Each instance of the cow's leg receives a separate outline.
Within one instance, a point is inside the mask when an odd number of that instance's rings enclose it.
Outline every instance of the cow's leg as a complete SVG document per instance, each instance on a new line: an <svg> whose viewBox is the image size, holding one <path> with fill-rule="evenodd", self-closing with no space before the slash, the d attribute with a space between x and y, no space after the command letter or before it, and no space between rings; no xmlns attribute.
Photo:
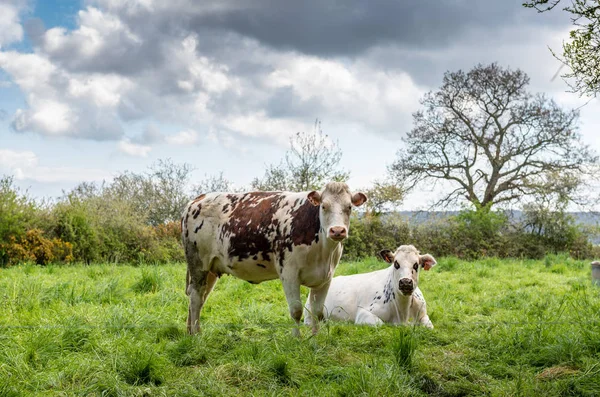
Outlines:
<svg viewBox="0 0 600 397"><path fill-rule="evenodd" d="M282 282L291 317L296 323L296 327L292 330L292 334L298 338L300 335L299 327L302 316L303 308L300 293L300 285L297 274L290 274L293 272L287 272L283 271L281 275Z"/></svg>
<svg viewBox="0 0 600 397"><path fill-rule="evenodd" d="M426 302L421 292L417 288L416 294L413 294L413 299L411 307L411 317L415 319L415 323L419 324L431 329L433 328L433 325L427 314Z"/></svg>
<svg viewBox="0 0 600 397"><path fill-rule="evenodd" d="M201 267L188 268L188 280L187 293L189 296L189 303L187 323L187 327L188 333L193 334L197 333L199 330L199 320L200 312L210 292L214 286L217 280L217 276L211 272L203 270Z"/></svg>
<svg viewBox="0 0 600 397"><path fill-rule="evenodd" d="M355 320L355 324L378 325L383 324L383 321L377 316L371 312L363 308L359 307L357 311L356 317Z"/></svg>
<svg viewBox="0 0 600 397"><path fill-rule="evenodd" d="M307 309L305 311L305 323L312 325L312 330L313 334L317 334L319 327L319 321L323 321L323 314L324 304L331 281L329 280L323 285L317 288L311 288L309 293L307 305Z"/></svg>

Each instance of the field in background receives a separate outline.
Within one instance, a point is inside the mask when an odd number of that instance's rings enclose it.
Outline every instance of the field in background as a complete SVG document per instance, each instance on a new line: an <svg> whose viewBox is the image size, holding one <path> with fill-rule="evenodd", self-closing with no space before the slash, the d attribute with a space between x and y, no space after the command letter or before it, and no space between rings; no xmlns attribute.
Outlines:
<svg viewBox="0 0 600 397"><path fill-rule="evenodd" d="M330 323L314 338L306 327L300 340L291 337L291 322L280 283L273 281L254 286L228 276L220 279L202 314L203 331L199 337L185 336L187 301L184 291L185 265L181 263L154 267L102 265L62 267L18 266L0 271L0 395L145 395L193 396L200 395L441 395L600 395L600 288L591 287L589 263L551 255L540 261L486 259L471 263L443 257L432 271L422 273L421 284L435 329L384 326L376 328ZM373 259L360 262L341 263L336 274L364 272L384 267L385 263Z"/></svg>

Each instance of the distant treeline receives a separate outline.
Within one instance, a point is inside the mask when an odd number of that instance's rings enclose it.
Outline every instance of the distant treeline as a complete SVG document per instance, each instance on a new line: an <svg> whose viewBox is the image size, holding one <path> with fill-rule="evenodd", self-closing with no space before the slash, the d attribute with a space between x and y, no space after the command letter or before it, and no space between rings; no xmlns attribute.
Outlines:
<svg viewBox="0 0 600 397"><path fill-rule="evenodd" d="M459 258L472 259L487 257L540 259L547 254L566 253L577 259L588 259L600 256L600 247L593 245L591 241L599 234L597 226L585 225L577 222L571 214L559 211L535 212L522 212L517 218L501 211L489 211L481 210L466 210L443 216L432 216L428 218L423 214L419 217L410 216L406 213L369 214L351 219L349 239L344 248L344 257L348 259L357 259L365 256L374 255L382 248L393 248L400 244L414 244L420 251L433 253L438 256L454 256Z"/></svg>
<svg viewBox="0 0 600 397"><path fill-rule="evenodd" d="M146 174L123 173L108 185L81 184L53 203L40 203L31 199L15 187L11 177L0 178L0 266L4 267L26 262L41 264L106 262L125 263L161 263L184 260L180 239L179 215L186 201L194 196L196 192L186 192L182 181L187 178L187 173L170 163L161 163L159 167ZM577 258L591 258L598 255L589 238L596 230L591 227L576 224L572 216L562 212L526 212L515 221L501 212L479 210L459 212L446 217L434 217L428 220L415 221L397 212L379 213L372 211L354 214L351 220L349 240L345 244L345 259L354 259L375 255L379 250L407 243L416 245L420 250L440 256L452 255L461 258L475 258L485 256L539 258L548 253L566 252Z"/></svg>

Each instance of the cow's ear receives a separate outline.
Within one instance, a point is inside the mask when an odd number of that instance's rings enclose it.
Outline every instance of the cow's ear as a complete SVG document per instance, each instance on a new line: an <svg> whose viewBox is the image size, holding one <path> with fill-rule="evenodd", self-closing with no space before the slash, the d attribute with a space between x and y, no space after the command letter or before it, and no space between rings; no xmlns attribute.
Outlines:
<svg viewBox="0 0 600 397"><path fill-rule="evenodd" d="M315 191L312 191L307 195L309 202L315 206L319 206L321 203L321 196L319 192Z"/></svg>
<svg viewBox="0 0 600 397"><path fill-rule="evenodd" d="M391 263L394 261L394 256L392 251L385 249L387 250L381 250L379 254L386 262Z"/></svg>
<svg viewBox="0 0 600 397"><path fill-rule="evenodd" d="M429 254L425 254L420 256L420 263L424 270L429 270L438 263L435 261L434 257Z"/></svg>
<svg viewBox="0 0 600 397"><path fill-rule="evenodd" d="M352 204L357 207L361 206L363 204L368 200L366 195L365 194L361 192L356 192L352 197Z"/></svg>

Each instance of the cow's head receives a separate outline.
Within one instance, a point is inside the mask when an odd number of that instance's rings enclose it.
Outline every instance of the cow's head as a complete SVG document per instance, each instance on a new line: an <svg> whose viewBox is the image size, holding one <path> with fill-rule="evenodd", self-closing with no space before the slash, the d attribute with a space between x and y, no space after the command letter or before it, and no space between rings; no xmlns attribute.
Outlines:
<svg viewBox="0 0 600 397"><path fill-rule="evenodd" d="M352 206L360 206L367 201L367 196L360 192L351 194L349 187L345 183L337 182L329 182L322 192L313 191L308 194L308 199L314 206L320 206L319 214L319 218L321 226L326 232L329 239L338 242L342 241L348 237L349 222Z"/></svg>
<svg viewBox="0 0 600 397"><path fill-rule="evenodd" d="M385 261L393 265L393 281L403 295L411 295L417 287L420 267L426 270L431 269L437 262L430 254L420 255L414 246L410 245L402 245L394 252L387 250L383 250L379 253Z"/></svg>

